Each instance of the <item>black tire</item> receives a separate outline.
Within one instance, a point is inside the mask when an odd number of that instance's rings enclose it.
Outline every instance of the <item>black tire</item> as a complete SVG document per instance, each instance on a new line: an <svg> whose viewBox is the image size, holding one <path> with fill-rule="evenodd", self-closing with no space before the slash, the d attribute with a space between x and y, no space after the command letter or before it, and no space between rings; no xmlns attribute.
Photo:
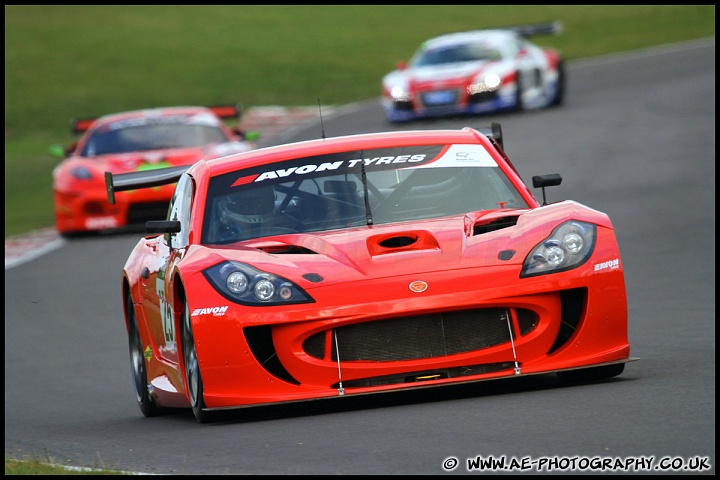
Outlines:
<svg viewBox="0 0 720 480"><path fill-rule="evenodd" d="M203 384L192 328L189 307L186 302L183 308L183 312L181 321L182 329L182 348L187 387L193 413L199 423L206 423L212 420L210 412L205 411L206 406L203 397L204 393Z"/></svg>
<svg viewBox="0 0 720 480"><path fill-rule="evenodd" d="M165 409L158 406L154 403L147 388L148 384L145 360L136 317L131 297L128 295L126 302L128 321L128 328L129 348L132 378L138 406L145 417L153 417L165 413Z"/></svg>
<svg viewBox="0 0 720 480"><path fill-rule="evenodd" d="M557 88L553 97L550 103L550 107L554 107L562 105L564 101L566 85L566 70L564 61L560 59L558 66L558 81Z"/></svg>
<svg viewBox="0 0 720 480"><path fill-rule="evenodd" d="M616 364L598 367L593 367L582 369L572 370L557 372L558 377L561 381L569 383L594 382L614 377L619 375L624 371L625 363L619 363L621 364Z"/></svg>

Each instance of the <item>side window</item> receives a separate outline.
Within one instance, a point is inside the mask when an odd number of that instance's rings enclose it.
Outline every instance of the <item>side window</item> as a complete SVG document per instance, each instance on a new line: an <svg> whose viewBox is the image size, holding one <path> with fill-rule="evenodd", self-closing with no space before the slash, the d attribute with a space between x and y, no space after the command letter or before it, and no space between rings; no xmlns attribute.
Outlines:
<svg viewBox="0 0 720 480"><path fill-rule="evenodd" d="M188 245L189 241L190 218L192 202L193 186L192 178L188 174L183 174L177 185L170 204L167 220L178 220L182 223L180 232L173 234L166 234L166 239L171 247L175 249L184 247Z"/></svg>

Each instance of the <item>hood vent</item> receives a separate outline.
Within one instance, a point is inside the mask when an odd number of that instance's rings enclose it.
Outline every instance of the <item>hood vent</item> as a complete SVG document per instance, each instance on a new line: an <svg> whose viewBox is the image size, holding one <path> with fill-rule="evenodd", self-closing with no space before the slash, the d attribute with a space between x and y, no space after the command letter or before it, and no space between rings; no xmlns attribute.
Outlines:
<svg viewBox="0 0 720 480"><path fill-rule="evenodd" d="M266 253L275 255L290 254L317 254L316 252L307 248L300 246L288 244L271 244L267 245L259 245L254 247Z"/></svg>
<svg viewBox="0 0 720 480"><path fill-rule="evenodd" d="M491 232L510 227L515 226L519 217L517 216L508 216L494 219L486 222L480 221L473 225L473 235L479 235Z"/></svg>
<svg viewBox="0 0 720 480"><path fill-rule="evenodd" d="M391 249L406 247L415 243L419 238L415 236L404 236L396 236L388 238L377 243L382 247Z"/></svg>
<svg viewBox="0 0 720 480"><path fill-rule="evenodd" d="M369 252L372 256L407 251L438 249L439 247L436 239L430 232L422 230L415 230L406 232L377 235L372 236L367 239L367 246Z"/></svg>

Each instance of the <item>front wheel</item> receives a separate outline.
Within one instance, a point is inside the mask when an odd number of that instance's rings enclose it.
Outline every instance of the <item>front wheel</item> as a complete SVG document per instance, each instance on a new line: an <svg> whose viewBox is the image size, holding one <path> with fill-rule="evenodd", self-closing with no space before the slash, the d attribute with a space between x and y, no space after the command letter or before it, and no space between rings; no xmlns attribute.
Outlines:
<svg viewBox="0 0 720 480"><path fill-rule="evenodd" d="M182 321L182 347L187 389L193 413L199 423L205 423L210 421L210 413L205 411L206 407L203 396L203 383L193 334L189 307L186 302L183 308Z"/></svg>
<svg viewBox="0 0 720 480"><path fill-rule="evenodd" d="M132 376L138 406L145 417L153 417L165 413L165 409L158 406L153 401L148 389L148 384L145 360L139 330L137 319L132 300L129 294L126 300L126 307L128 318L128 334Z"/></svg>

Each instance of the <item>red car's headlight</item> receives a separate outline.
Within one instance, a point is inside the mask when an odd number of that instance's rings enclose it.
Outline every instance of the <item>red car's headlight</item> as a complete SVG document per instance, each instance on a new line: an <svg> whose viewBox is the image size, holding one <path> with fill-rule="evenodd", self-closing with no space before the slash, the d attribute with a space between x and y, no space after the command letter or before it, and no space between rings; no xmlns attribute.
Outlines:
<svg viewBox="0 0 720 480"><path fill-rule="evenodd" d="M234 302L246 305L261 306L306 303L315 302L304 290L292 282L282 277L259 270L249 265L238 262L226 261L204 270L203 274L215 289L226 298Z"/></svg>
<svg viewBox="0 0 720 480"><path fill-rule="evenodd" d="M559 272L575 268L585 263L593 251L596 237L596 225L578 221L568 221L557 227L550 236L531 250L524 262L520 278Z"/></svg>
<svg viewBox="0 0 720 480"><path fill-rule="evenodd" d="M81 166L76 166L70 170L70 174L73 178L83 180L93 179L93 175L91 171L87 167Z"/></svg>

